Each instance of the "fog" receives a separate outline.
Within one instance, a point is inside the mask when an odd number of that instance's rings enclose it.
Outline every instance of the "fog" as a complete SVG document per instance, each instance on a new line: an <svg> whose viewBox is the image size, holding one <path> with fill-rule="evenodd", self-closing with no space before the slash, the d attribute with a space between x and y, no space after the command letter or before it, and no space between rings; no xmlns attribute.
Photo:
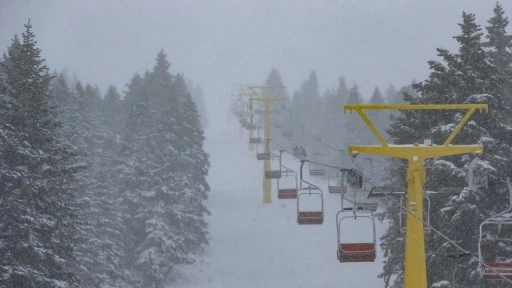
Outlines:
<svg viewBox="0 0 512 288"><path fill-rule="evenodd" d="M398 87L410 83L413 79L421 81L428 75L427 61L436 57L435 48L442 47L455 51L456 46L453 36L458 34L462 11L476 13L478 23L484 27L492 15L495 1L437 0L415 0L369 1L351 0L281 1L271 0L249 1L233 0L229 1L111 0L107 1L33 0L0 0L0 51L5 51L15 33L21 34L24 24L30 19L44 57L52 70L64 71L86 83L97 84L103 92L112 83L122 90L135 73L151 69L158 51L163 48L172 64L171 73L184 73L185 77L202 86L210 115L219 108L220 100L228 98L234 84L245 83L262 84L271 68L279 69L290 94L307 78L311 70L315 70L318 76L321 91L336 86L339 77L344 76L349 86L358 84L363 97L369 98L376 85L383 91L390 83ZM512 10L512 3L504 0L502 5L509 15Z"/></svg>

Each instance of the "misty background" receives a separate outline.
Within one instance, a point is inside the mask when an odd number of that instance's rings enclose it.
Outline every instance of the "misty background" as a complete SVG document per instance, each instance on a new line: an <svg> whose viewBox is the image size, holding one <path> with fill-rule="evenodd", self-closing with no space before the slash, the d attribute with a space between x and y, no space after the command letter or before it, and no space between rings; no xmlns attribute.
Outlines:
<svg viewBox="0 0 512 288"><path fill-rule="evenodd" d="M368 100L376 85L382 92L390 83L398 87L409 84L414 79L421 81L429 74L427 61L435 58L435 49L441 47L454 51L457 46L452 37L458 33L462 11L476 13L477 23L485 23L492 15L495 1L435 0L418 0L366 1L353 0L283 1L268 0L256 1L167 1L163 0L147 1L136 0L82 1L54 0L49 1L1 0L0 6L0 51L5 51L15 33L19 33L30 17L43 56L52 70L61 71L66 68L70 76L74 75L83 82L96 84L104 92L110 83L123 90L135 71L143 73L161 48L168 53L172 71L180 72L203 88L209 114L228 105L220 99L228 99L233 85L242 83L261 84L272 67L279 70L289 91L294 91L313 69L317 72L321 91L336 85L339 77L345 76L348 85L357 84L363 97ZM503 8L509 14L512 9L512 2L502 1Z"/></svg>

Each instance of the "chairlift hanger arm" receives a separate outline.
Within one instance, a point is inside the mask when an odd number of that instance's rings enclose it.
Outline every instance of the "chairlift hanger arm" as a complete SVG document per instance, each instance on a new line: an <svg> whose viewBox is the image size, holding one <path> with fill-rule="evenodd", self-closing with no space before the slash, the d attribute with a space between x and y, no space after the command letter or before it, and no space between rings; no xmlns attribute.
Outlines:
<svg viewBox="0 0 512 288"><path fill-rule="evenodd" d="M361 118L379 141L383 147L388 147L389 145L382 135L373 124L364 112L363 110L468 110L463 118L459 122L443 144L442 146L447 147L453 140L472 115L476 109L487 112L488 108L488 104L437 104L415 105L395 105L373 104L348 104L344 106L344 112L348 111L351 112L354 110L359 114Z"/></svg>

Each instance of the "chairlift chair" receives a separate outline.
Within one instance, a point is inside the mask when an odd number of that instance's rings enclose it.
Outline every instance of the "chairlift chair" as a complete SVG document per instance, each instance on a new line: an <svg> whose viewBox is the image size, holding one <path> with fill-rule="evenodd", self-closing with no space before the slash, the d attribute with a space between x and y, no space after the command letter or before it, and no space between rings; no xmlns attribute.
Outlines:
<svg viewBox="0 0 512 288"><path fill-rule="evenodd" d="M291 138L293 137L293 133L288 131L283 131L281 135L286 138Z"/></svg>
<svg viewBox="0 0 512 288"><path fill-rule="evenodd" d="M250 138L249 141L250 144L262 144L262 139L260 135L260 131L261 127L257 127L257 136L255 137Z"/></svg>
<svg viewBox="0 0 512 288"><path fill-rule="evenodd" d="M509 177L507 179L507 183L510 195L509 208L485 220L480 224L479 231L478 251L480 263L480 272L483 279L490 281L502 281L506 279L512 280L512 262L501 260L504 258L496 257L492 260L488 259L488 255L483 255L485 254L482 247L485 242L492 242L494 248L495 246L501 242L507 242L512 243L512 238L510 235L503 237L499 235L503 225L512 225L512 188ZM497 227L497 233L491 238L488 237L484 238L483 229L485 225L489 226L493 226Z"/></svg>
<svg viewBox="0 0 512 288"><path fill-rule="evenodd" d="M336 216L337 226L337 258L340 262L344 263L349 262L374 262L376 258L376 232L375 221L373 215L357 215L356 211L353 215L347 215L343 216L344 211L343 209L338 212ZM373 237L372 242L365 242L349 243L341 241L341 232L346 230L341 230L341 224L344 220L351 218L365 218L370 220L372 224L373 233Z"/></svg>
<svg viewBox="0 0 512 288"><path fill-rule="evenodd" d="M277 181L278 199L296 199L298 195L298 186L297 173L291 169L283 165L282 164L282 154L285 150L281 149L279 155L279 169L281 172L281 177L293 177L294 179L294 187L284 188L280 187L280 180L278 177Z"/></svg>
<svg viewBox="0 0 512 288"><path fill-rule="evenodd" d="M344 183L344 176L343 172L340 176L340 171L337 171L336 174L335 180L332 180L331 173L328 174L328 192L332 194L334 193L338 194L340 193L344 193L346 189L345 190Z"/></svg>
<svg viewBox="0 0 512 288"><path fill-rule="evenodd" d="M257 153L256 156L257 160L270 160L271 158L271 157L270 153L265 153L265 152L263 153Z"/></svg>
<svg viewBox="0 0 512 288"><path fill-rule="evenodd" d="M308 160L301 160L300 173L300 188L297 197L297 221L299 225L310 224L323 224L324 216L324 210L323 193L321 189L315 185L303 179L303 165ZM320 202L320 208L316 210L312 211L303 211L300 206L301 198L305 198L308 197L315 197L319 198ZM302 186L303 183L307 184L308 186L304 188ZM301 191L308 191L306 192L300 192Z"/></svg>
<svg viewBox="0 0 512 288"><path fill-rule="evenodd" d="M277 170L269 170L265 171L265 178L270 179L277 179L281 178L281 170L280 168ZM270 152L270 160L278 160L278 158L280 163L280 155Z"/></svg>
<svg viewBox="0 0 512 288"><path fill-rule="evenodd" d="M313 185L303 188L301 188L300 191L308 191L306 192L299 192L297 198L297 221L299 225L310 224L323 224L324 216L324 212L323 193L321 189ZM300 203L300 199L303 199L307 197L314 197L318 196L320 203L320 208L316 210L312 211L305 211L301 210Z"/></svg>
<svg viewBox="0 0 512 288"><path fill-rule="evenodd" d="M311 163L309 163L309 172L310 176L321 176L325 175L325 168L324 168L320 166L315 166Z"/></svg>
<svg viewBox="0 0 512 288"><path fill-rule="evenodd" d="M350 191L346 189L341 194L341 204L342 210L346 211L350 211L367 212L371 213L375 212L378 208L378 203L376 200L368 198L370 192L365 198L361 198L357 197L363 192L364 183L362 174L359 170L355 169L341 169L342 175L342 185L346 181L347 185L352 188L353 196L352 200L348 199L347 194ZM344 203L344 199L351 203L351 205L347 207Z"/></svg>
<svg viewBox="0 0 512 288"><path fill-rule="evenodd" d="M281 171L279 170L269 170L265 171L265 178L270 179L277 179L281 178Z"/></svg>
<svg viewBox="0 0 512 288"><path fill-rule="evenodd" d="M262 138L260 137L252 137L254 138L250 138L249 141L250 144L261 144L262 142Z"/></svg>
<svg viewBox="0 0 512 288"><path fill-rule="evenodd" d="M298 195L298 186L297 173L291 169L283 165L281 167L281 177L294 177L295 181L295 187L284 188L280 187L280 183L279 178L277 181L278 199L296 199Z"/></svg>

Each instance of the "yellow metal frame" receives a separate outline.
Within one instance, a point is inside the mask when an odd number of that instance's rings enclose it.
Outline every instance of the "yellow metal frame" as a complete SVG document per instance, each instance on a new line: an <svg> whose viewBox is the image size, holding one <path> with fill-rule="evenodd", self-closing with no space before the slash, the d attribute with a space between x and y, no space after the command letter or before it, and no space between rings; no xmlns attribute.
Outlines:
<svg viewBox="0 0 512 288"><path fill-rule="evenodd" d="M408 160L407 179L408 186L407 191L407 208L409 212L407 218L405 252L404 288L427 288L423 216L423 189L426 178L426 173L423 163L427 158L432 158L470 153L481 154L483 150L483 145L450 145L453 140L476 110L487 112L488 108L487 104L453 104L441 105L437 104L427 105L394 105L365 104L361 105L344 105L344 112L355 110L377 138L382 145L364 146L349 146L348 151L354 156L363 153L404 159ZM466 114L459 122L443 144L439 146L435 145L429 146L416 143L408 145L389 145L364 112L364 110L468 110Z"/></svg>
<svg viewBox="0 0 512 288"><path fill-rule="evenodd" d="M282 101L285 99L280 97L284 91L286 87L258 86L247 86L247 89L253 93L249 98L250 101L258 101L264 103L264 143L267 143L267 140L270 139L270 103L275 102ZM272 185L271 180L263 176L263 203L271 203L271 189ZM271 88L275 88L279 89L277 93L274 97L262 97L258 92L264 89L268 89ZM264 160L264 171L263 175L265 175L265 171L271 170L270 160ZM265 153L271 153L268 150L268 145L264 145Z"/></svg>

